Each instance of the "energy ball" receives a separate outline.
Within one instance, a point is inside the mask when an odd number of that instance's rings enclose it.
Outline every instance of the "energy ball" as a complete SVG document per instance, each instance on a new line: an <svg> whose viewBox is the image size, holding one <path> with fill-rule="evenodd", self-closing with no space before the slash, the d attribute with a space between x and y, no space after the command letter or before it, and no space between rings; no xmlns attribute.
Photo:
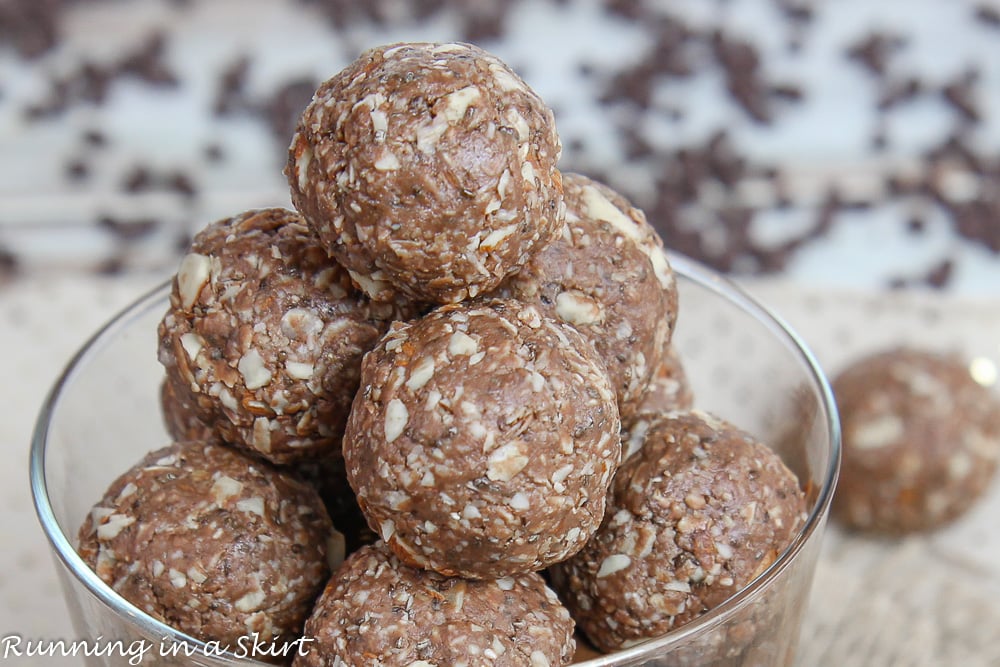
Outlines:
<svg viewBox="0 0 1000 667"><path fill-rule="evenodd" d="M395 319L408 316L413 308L406 303L373 303L354 287L346 271L327 257L314 234L297 213L282 209L263 209L213 223L197 234L173 281L169 308L159 327L159 357L178 402L177 410L192 410L189 422L210 425L224 442L239 446L278 464L322 456L339 444L350 406L359 383L361 359Z"/></svg>
<svg viewBox="0 0 1000 667"><path fill-rule="evenodd" d="M347 478L340 444L318 458L299 461L277 467L283 471L293 475L313 487L319 494L335 527L331 541L331 553L328 559L332 564L342 562L344 556L354 551L362 544L374 542L377 538L367 525ZM167 381L161 385L161 404L168 433L175 442L198 441L221 443L215 430L192 417L194 411L180 402Z"/></svg>
<svg viewBox="0 0 1000 667"><path fill-rule="evenodd" d="M574 652L573 623L567 611L537 573L529 573L487 581L468 581L406 566L380 542L357 551L335 572L305 626L308 653L296 658L293 667L369 667L425 667L431 665L464 665L468 667L538 667L570 664Z"/></svg>
<svg viewBox="0 0 1000 667"><path fill-rule="evenodd" d="M296 639L328 577L327 542L333 527L318 495L306 485L264 463L228 447L188 441L152 452L112 483L80 527L78 552L100 578L139 609L179 630L207 641L230 643L255 632L259 641L279 644Z"/></svg>
<svg viewBox="0 0 1000 667"><path fill-rule="evenodd" d="M578 174L564 174L564 193L566 208L566 224L560 237L533 257L524 268L502 286L499 294L537 305L544 314L575 326L593 345L605 363L616 393L622 418L626 419L633 413L671 337L677 314L677 290L672 271L663 252L662 244L642 212L608 187Z"/></svg>
<svg viewBox="0 0 1000 667"><path fill-rule="evenodd" d="M376 300L391 299L396 290L416 300L438 303L458 302L493 289L559 233L563 219L561 175L556 168L561 149L551 110L506 64L484 50L464 43L404 43L373 48L321 86L300 119L290 147L286 171L294 205L317 231L330 254L345 266L363 290Z"/></svg>
<svg viewBox="0 0 1000 667"><path fill-rule="evenodd" d="M834 515L848 525L859 529L895 534L931 529L943 525L964 513L984 492L994 475L1000 455L1000 401L973 379L962 359L915 349L896 348L860 358L836 377L833 387L842 420L843 452L840 478L833 502Z"/></svg>
<svg viewBox="0 0 1000 667"><path fill-rule="evenodd" d="M486 579L539 570L576 552L596 529L604 513L606 493L620 458L619 417L607 374L592 347L574 328L543 316L536 307L511 300L494 299L443 306L416 322L394 326L363 362L362 386L352 408L343 445L348 477L370 525L405 563L453 576Z"/></svg>
<svg viewBox="0 0 1000 667"><path fill-rule="evenodd" d="M578 554L553 568L553 583L580 628L597 648L606 651L619 650L677 628L720 604L761 574L788 546L804 520L806 509L804 495L795 477L772 450L735 426L698 411L665 416L651 425L638 452L621 465L613 483L605 519L596 534Z"/></svg>

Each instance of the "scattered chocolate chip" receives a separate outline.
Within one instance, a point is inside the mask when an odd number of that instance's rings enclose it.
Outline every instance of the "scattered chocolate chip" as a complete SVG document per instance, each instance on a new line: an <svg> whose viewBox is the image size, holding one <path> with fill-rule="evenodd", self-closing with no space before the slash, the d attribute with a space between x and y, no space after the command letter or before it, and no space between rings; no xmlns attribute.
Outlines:
<svg viewBox="0 0 1000 667"><path fill-rule="evenodd" d="M85 180L89 175L89 168L86 162L81 159L72 159L66 163L64 171L67 179L76 182Z"/></svg>
<svg viewBox="0 0 1000 667"><path fill-rule="evenodd" d="M130 169L125 176L122 183L122 189L127 192L133 194L149 190L153 187L153 177L150 171L147 167L140 165L136 165Z"/></svg>
<svg viewBox="0 0 1000 667"><path fill-rule="evenodd" d="M284 149L293 133L299 117L310 101L318 85L317 81L311 77L301 77L287 82L275 91L258 109L258 113L268 124L275 139Z"/></svg>
<svg viewBox="0 0 1000 667"><path fill-rule="evenodd" d="M463 41L474 43L480 43L501 38L503 36L505 19L514 0L480 0L476 2L466 2L462 12L458 13L459 21L463 24L460 30Z"/></svg>
<svg viewBox="0 0 1000 667"><path fill-rule="evenodd" d="M812 22L815 17L815 13L814 8L810 5L790 0L777 0L777 4L783 15L790 21L797 24L808 24Z"/></svg>
<svg viewBox="0 0 1000 667"><path fill-rule="evenodd" d="M952 277L954 267L954 263L952 259L945 259L930 270L927 274L925 278L926 283L932 287L940 289L946 287Z"/></svg>
<svg viewBox="0 0 1000 667"><path fill-rule="evenodd" d="M981 114L975 99L975 92L971 82L974 80L964 76L947 84L941 89L941 94L944 99L961 117L965 121L972 124L979 123L981 119Z"/></svg>
<svg viewBox="0 0 1000 667"><path fill-rule="evenodd" d="M154 232L158 226L158 222L151 218L123 219L107 215L98 218L98 226L111 232L115 237L124 241L134 241L148 236Z"/></svg>
<svg viewBox="0 0 1000 667"><path fill-rule="evenodd" d="M198 190L189 174L181 170L165 171L155 171L146 165L136 164L123 177L121 185L122 190L130 194L137 194L154 190L173 192L188 200L194 199L198 195Z"/></svg>
<svg viewBox="0 0 1000 667"><path fill-rule="evenodd" d="M892 109L902 104L915 100L924 90L924 86L920 80L915 77L909 77L901 81L887 81L882 88L877 104L877 109L884 112Z"/></svg>
<svg viewBox="0 0 1000 667"><path fill-rule="evenodd" d="M107 276L111 277L120 275L125 271L126 263L123 257L119 256L111 256L100 261L94 268L94 272L99 275Z"/></svg>
<svg viewBox="0 0 1000 667"><path fill-rule="evenodd" d="M210 143L203 148L203 153L207 161L211 163L218 163L223 161L225 157L225 153L221 145L214 143Z"/></svg>
<svg viewBox="0 0 1000 667"><path fill-rule="evenodd" d="M14 252L5 246L0 245L0 276L11 277L19 273L21 266L20 260Z"/></svg>
<svg viewBox="0 0 1000 667"><path fill-rule="evenodd" d="M727 89L731 96L753 121L763 124L769 124L773 121L769 91L775 87L765 82L762 76L759 50L751 42L727 35L721 30L717 30L712 33L710 41L712 51L725 76Z"/></svg>
<svg viewBox="0 0 1000 667"><path fill-rule="evenodd" d="M8 0L0 3L0 50L6 45L13 47L21 57L28 59L38 58L53 48L59 40L61 11L64 0Z"/></svg>
<svg viewBox="0 0 1000 667"><path fill-rule="evenodd" d="M247 55L242 55L223 70L219 78L213 108L213 112L218 116L224 116L238 110L245 110L249 105L246 95L245 88L251 64L251 58Z"/></svg>
<svg viewBox="0 0 1000 667"><path fill-rule="evenodd" d="M881 78L887 73L890 57L906 45L906 39L901 36L878 31L869 33L866 37L850 46L847 52L849 58L858 62L876 76Z"/></svg>
<svg viewBox="0 0 1000 667"><path fill-rule="evenodd" d="M125 75L132 75L152 85L170 87L178 85L179 81L177 77L170 69L164 59L167 43L166 33L154 32L147 37L145 41L136 51L125 54L118 64L118 73Z"/></svg>
<svg viewBox="0 0 1000 667"><path fill-rule="evenodd" d="M85 130L82 136L83 142L87 145L96 148L101 148L106 146L108 142L106 135L102 131L95 129Z"/></svg>
<svg viewBox="0 0 1000 667"><path fill-rule="evenodd" d="M906 279L901 277L892 277L888 280L887 285L888 289L895 291L899 291L906 288L910 282Z"/></svg>
<svg viewBox="0 0 1000 667"><path fill-rule="evenodd" d="M983 3L976 6L974 10L974 17L977 22L984 26L995 29L1000 29L1000 9L988 4Z"/></svg>
<svg viewBox="0 0 1000 667"><path fill-rule="evenodd" d="M190 200L195 198L198 193L197 189L191 178L187 173L179 171L175 171L167 177L166 185L169 189L179 194L186 199Z"/></svg>
<svg viewBox="0 0 1000 667"><path fill-rule="evenodd" d="M797 85L784 83L786 84L778 84L770 86L769 93L774 97L783 100L793 102L800 102L805 98L805 94L801 87Z"/></svg>
<svg viewBox="0 0 1000 667"><path fill-rule="evenodd" d="M923 218L914 216L907 220L907 230L910 234L915 235L923 234L926 230L926 222Z"/></svg>

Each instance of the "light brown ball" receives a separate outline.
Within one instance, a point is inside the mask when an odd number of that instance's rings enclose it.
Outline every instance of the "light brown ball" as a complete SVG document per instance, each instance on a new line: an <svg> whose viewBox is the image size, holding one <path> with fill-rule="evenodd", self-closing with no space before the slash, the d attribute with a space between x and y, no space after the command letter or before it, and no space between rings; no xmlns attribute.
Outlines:
<svg viewBox="0 0 1000 667"><path fill-rule="evenodd" d="M571 326L543 317L535 307L515 301L497 299L442 306L420 320L394 327L365 359L361 387L352 410L343 444L348 476L371 526L404 562L452 576L486 579L541 569L578 551L603 518L607 490L620 458L619 417L607 375L592 346Z"/></svg>
<svg viewBox="0 0 1000 667"><path fill-rule="evenodd" d="M179 443L151 453L113 482L79 529L79 554L101 579L138 608L181 631L201 639L235 645L237 639L256 631L259 640L279 645L297 638L316 598L328 577L328 541L334 529L319 497L309 486L263 462L225 446L196 442Z"/></svg>
<svg viewBox="0 0 1000 667"><path fill-rule="evenodd" d="M679 627L721 604L763 572L789 545L805 518L805 498L796 478L773 451L733 425L697 411L667 415L651 424L640 450L621 465L614 481L605 518L596 534L578 554L552 568L553 584L581 629L595 646L605 651L619 650Z"/></svg>
<svg viewBox="0 0 1000 667"><path fill-rule="evenodd" d="M283 209L262 209L215 222L197 234L173 281L169 309L159 325L159 357L176 400L169 416L181 429L200 423L215 431L221 440L279 464L324 456L339 446L349 409L359 382L362 355L372 347L393 320L410 316L415 308L406 302L373 303L353 286L345 270L327 258L316 237L297 213Z"/></svg>
<svg viewBox="0 0 1000 667"><path fill-rule="evenodd" d="M971 377L966 363L959 358L916 349L895 348L860 358L836 377L832 385L842 420L843 452L840 477L833 502L833 515L849 526L865 530L897 534L936 528L962 515L982 496L995 474L1000 453L1000 401Z"/></svg>
<svg viewBox="0 0 1000 667"><path fill-rule="evenodd" d="M623 419L628 419L634 412L671 339L678 308L678 295L673 272L664 254L661 241L640 210L632 206L624 197L602 184L579 174L564 174L564 198L567 218L563 233L552 243L535 255L524 268L503 284L497 294L534 304L546 315L573 325L592 343L607 367Z"/></svg>
<svg viewBox="0 0 1000 667"><path fill-rule="evenodd" d="M295 659L294 667L408 667L434 665L465 665L469 667L514 667L542 665L556 667L570 663L574 652L573 623L567 611L536 572L486 581L469 581L407 567L380 542L357 551L334 574L305 626L308 653Z"/></svg>
<svg viewBox="0 0 1000 667"><path fill-rule="evenodd" d="M343 264L366 293L378 300L390 299L396 290L416 300L439 303L460 301L489 291L559 233L563 219L561 174L555 168L561 149L552 114L539 97L503 62L479 48L468 44L403 43L373 48L320 86L300 120L291 143L286 171L294 204L316 230L330 254Z"/></svg>

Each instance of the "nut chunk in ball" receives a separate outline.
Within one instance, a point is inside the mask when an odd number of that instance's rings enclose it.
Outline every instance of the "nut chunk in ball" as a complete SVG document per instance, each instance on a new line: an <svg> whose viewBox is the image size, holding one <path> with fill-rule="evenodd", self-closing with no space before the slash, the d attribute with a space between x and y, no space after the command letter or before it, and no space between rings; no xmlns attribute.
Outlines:
<svg viewBox="0 0 1000 667"><path fill-rule="evenodd" d="M355 552L334 574L306 624L303 654L296 658L294 667L398 667L462 665L473 667L561 666L570 663L574 650L573 623L567 611L536 572L487 581L469 581L405 566L380 542Z"/></svg>
<svg viewBox="0 0 1000 667"><path fill-rule="evenodd" d="M772 450L737 428L699 411L664 416L649 427L644 445L621 466L615 478L605 520L593 538L577 555L553 568L553 582L577 623L594 645L609 652L664 634L715 607L762 573L790 543L805 518L805 500L796 478Z"/></svg>
<svg viewBox="0 0 1000 667"><path fill-rule="evenodd" d="M201 639L230 643L255 631L261 641L279 644L296 639L329 575L326 545L333 528L318 495L305 484L233 449L205 443L189 442L157 450L114 481L89 514L79 532L79 554L98 576L139 609L179 630Z"/></svg>
<svg viewBox="0 0 1000 667"><path fill-rule="evenodd" d="M976 383L962 359L916 349L896 348L861 358L835 378L833 387L842 420L843 452L841 473L833 503L834 516L854 528L896 534L938 527L966 512L984 492L994 475L1000 455L1000 403L985 386Z"/></svg>
<svg viewBox="0 0 1000 667"><path fill-rule="evenodd" d="M662 244L642 212L608 187L581 175L564 174L564 193L566 208L566 224L560 237L532 258L524 268L501 287L499 294L535 304L546 314L574 325L594 346L606 365L619 402L619 407L623 420L632 414L670 340L677 313L677 291L672 270L663 252Z"/></svg>
<svg viewBox="0 0 1000 667"><path fill-rule="evenodd" d="M384 300L397 290L417 300L439 303L460 301L491 289L555 236L562 223L562 184L556 165L561 149L551 110L505 63L475 46L456 43L411 43L373 48L321 86L299 121L290 149L286 172L295 206L317 231L329 251L373 298Z"/></svg>
<svg viewBox="0 0 1000 667"><path fill-rule="evenodd" d="M534 306L498 299L443 306L415 323L394 326L364 361L361 387L350 416L343 445L348 476L370 525L405 562L452 576L485 579L541 569L576 552L599 525L604 512L606 493L620 457L619 416L607 376L591 345L571 326L543 317Z"/></svg>
<svg viewBox="0 0 1000 667"><path fill-rule="evenodd" d="M361 359L387 329L391 321L408 313L406 304L373 303L354 287L346 271L327 258L315 235L295 212L282 209L263 209L213 223L197 234L173 282L169 309L159 327L159 355L176 401L174 420L213 427L223 441L243 447L278 464L324 455L338 445L359 382Z"/></svg>

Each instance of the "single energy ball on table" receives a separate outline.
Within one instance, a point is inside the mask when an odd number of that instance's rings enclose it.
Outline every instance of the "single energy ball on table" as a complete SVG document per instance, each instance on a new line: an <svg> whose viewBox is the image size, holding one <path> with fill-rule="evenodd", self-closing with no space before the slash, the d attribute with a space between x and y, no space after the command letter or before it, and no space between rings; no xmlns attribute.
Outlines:
<svg viewBox="0 0 1000 667"><path fill-rule="evenodd" d="M561 178L556 166L561 150L551 110L506 64L476 46L457 43L414 43L374 47L321 86L300 119L290 147L286 171L294 205L317 231L331 255L348 268L360 287L376 300L391 299L396 290L417 300L438 303L457 302L491 290L559 232L563 220Z"/></svg>
<svg viewBox="0 0 1000 667"><path fill-rule="evenodd" d="M698 411L668 415L650 425L644 445L620 467L613 483L605 518L596 534L577 555L551 568L553 583L580 628L595 646L605 651L619 650L677 628L715 607L742 588L771 565L792 540L805 518L805 500L796 478L772 450L735 426Z"/></svg>
<svg viewBox="0 0 1000 667"><path fill-rule="evenodd" d="M528 573L486 581L473 581L449 577L405 565L380 542L357 551L335 572L305 626L308 653L296 658L293 667L369 667L409 667L435 665L464 665L471 667L559 666L571 663L574 650L573 623L567 611L537 573Z"/></svg>
<svg viewBox="0 0 1000 667"><path fill-rule="evenodd" d="M935 528L960 516L982 496L994 475L1000 455L1000 401L972 378L967 365L959 358L916 349L894 348L860 358L835 377L833 388L842 421L843 449L841 473L833 503L834 516L854 528L896 534Z"/></svg>
<svg viewBox="0 0 1000 667"><path fill-rule="evenodd" d="M316 237L296 212L280 209L262 209L215 222L197 234L174 279L169 308L159 327L159 357L178 402L177 410L192 409L191 418L215 429L222 441L245 448L273 462L285 463L322 456L338 446L359 379L362 355L375 344L393 320L410 316L413 307L403 302L373 303L354 287L346 271L327 257Z"/></svg>
<svg viewBox="0 0 1000 667"><path fill-rule="evenodd" d="M490 299L440 307L422 319L393 327L364 361L361 387L352 409L343 445L348 476L370 525L404 562L448 575L484 579L541 569L576 552L596 529L604 513L606 493L620 457L619 417L608 377L592 346L572 327L541 315L536 307L512 300Z"/></svg>
<svg viewBox="0 0 1000 667"><path fill-rule="evenodd" d="M78 552L97 575L136 607L175 628L207 641L213 640L233 644L239 638L255 632L261 641L279 644L297 639L314 601L329 577L327 554L332 525L318 495L304 483L234 449L206 442L178 443L151 453L113 482L80 527Z"/></svg>
<svg viewBox="0 0 1000 667"><path fill-rule="evenodd" d="M567 173L563 176L566 223L561 236L534 256L523 269L505 282L497 294L535 304L547 315L573 325L591 342L605 363L616 393L623 420L632 415L670 340L677 315L677 290L672 270L663 252L662 244L642 212L608 187L581 175Z"/></svg>

